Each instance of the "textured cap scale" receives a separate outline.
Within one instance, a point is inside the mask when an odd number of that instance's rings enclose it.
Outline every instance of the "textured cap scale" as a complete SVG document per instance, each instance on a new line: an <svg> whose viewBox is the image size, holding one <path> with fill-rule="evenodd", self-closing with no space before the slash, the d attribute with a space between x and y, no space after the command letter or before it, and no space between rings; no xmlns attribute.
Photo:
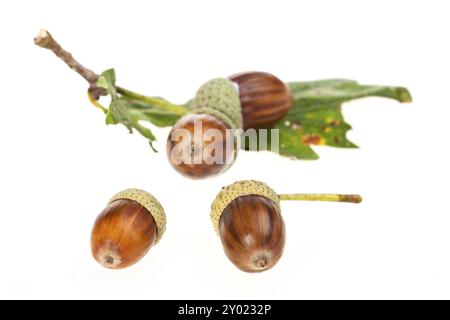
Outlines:
<svg viewBox="0 0 450 320"><path fill-rule="evenodd" d="M242 180L244 181L239 181L232 184L223 188L219 193L213 202L211 206L211 219L215 230L219 234L219 224L221 216L227 206L235 199L241 196L252 195L257 195L265 197L274 202L279 209L280 203L279 198L275 191L266 184L262 182L251 180Z"/></svg>
<svg viewBox="0 0 450 320"><path fill-rule="evenodd" d="M241 129L243 124L242 121L242 114L239 96L235 84L229 80L222 78L216 78L218 79L213 79L207 82L200 87L193 102L193 113L205 113L217 117L222 120L233 129Z"/></svg>
<svg viewBox="0 0 450 320"><path fill-rule="evenodd" d="M157 234L155 244L160 241L165 231L166 227L166 216L163 208L156 198L155 198L149 193L142 190L136 189L128 189L118 193L114 196L112 198L109 203L122 199L126 199L134 201L146 208L149 213L153 218L157 226Z"/></svg>

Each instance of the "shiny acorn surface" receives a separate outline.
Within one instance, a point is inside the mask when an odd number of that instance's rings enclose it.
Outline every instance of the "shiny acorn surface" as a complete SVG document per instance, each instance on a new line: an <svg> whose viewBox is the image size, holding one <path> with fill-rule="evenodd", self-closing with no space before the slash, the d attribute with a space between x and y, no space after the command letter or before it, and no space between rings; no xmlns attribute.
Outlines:
<svg viewBox="0 0 450 320"><path fill-rule="evenodd" d="M181 174L193 179L201 179L214 176L224 172L233 164L237 152L234 134L224 122L213 116L206 114L188 114L180 119L170 132L167 141L167 156L173 168Z"/></svg>
<svg viewBox="0 0 450 320"><path fill-rule="evenodd" d="M119 199L108 204L95 221L91 237L91 248L93 256L98 263L106 268L115 269L122 269L131 266L140 260L150 249L154 245L157 234L157 226L154 219L145 207L134 201L127 199Z"/></svg>
<svg viewBox="0 0 450 320"><path fill-rule="evenodd" d="M285 244L285 226L279 209L277 205L269 199L262 196L254 195L248 195L235 198L224 210L220 219L219 226L219 233L225 253L234 265L243 271L248 272L261 272L272 268L279 260L282 256Z"/></svg>
<svg viewBox="0 0 450 320"><path fill-rule="evenodd" d="M271 128L285 116L290 110L292 103L292 97L288 86L282 81L275 76L271 74L263 72L247 72L230 76L230 80L237 84L238 88L242 111L243 119L243 124L244 130L249 129Z"/></svg>

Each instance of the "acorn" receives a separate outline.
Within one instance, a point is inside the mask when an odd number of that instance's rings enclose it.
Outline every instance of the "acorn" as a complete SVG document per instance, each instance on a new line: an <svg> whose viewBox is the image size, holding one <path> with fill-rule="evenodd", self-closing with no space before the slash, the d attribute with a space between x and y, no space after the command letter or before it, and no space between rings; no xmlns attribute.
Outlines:
<svg viewBox="0 0 450 320"><path fill-rule="evenodd" d="M272 268L282 256L285 244L285 225L281 213L280 200L335 201L339 202L360 203L363 199L358 195L318 194L291 194L279 195L265 183L251 180L240 181L223 188L211 205L211 219L215 230L220 237L225 254L236 267L245 272L261 272Z"/></svg>
<svg viewBox="0 0 450 320"><path fill-rule="evenodd" d="M166 226L166 219L164 211L160 203L150 194L144 191L136 189L128 189L117 194L111 199L106 207L97 218L92 229L91 240L91 246L92 254L96 261L104 267L111 269L122 269L130 266L134 264L144 257L151 247L160 241L164 233Z"/></svg>
<svg viewBox="0 0 450 320"><path fill-rule="evenodd" d="M251 128L255 129L266 128L271 128L288 114L292 104L292 96L289 88L285 83L275 76L271 74L263 72L246 72L231 76L230 80L237 84L241 104L243 119L243 129L246 130Z"/></svg>
<svg viewBox="0 0 450 320"><path fill-rule="evenodd" d="M172 166L183 175L195 179L210 177L224 172L233 164L239 149L239 136L236 130L242 128L242 117L239 99L235 86L230 80L220 78L207 81L198 91L192 103L192 111L178 120L170 132L167 141L167 155Z"/></svg>

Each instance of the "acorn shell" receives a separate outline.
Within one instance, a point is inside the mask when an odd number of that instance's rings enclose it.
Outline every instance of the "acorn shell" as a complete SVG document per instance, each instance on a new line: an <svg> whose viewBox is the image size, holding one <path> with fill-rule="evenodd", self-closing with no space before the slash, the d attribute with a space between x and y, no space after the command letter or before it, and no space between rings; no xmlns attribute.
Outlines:
<svg viewBox="0 0 450 320"><path fill-rule="evenodd" d="M95 221L91 234L91 251L94 258L99 264L108 269L121 269L129 267L133 265L143 258L155 243L157 232L157 227L154 219L149 213L147 209L137 202L129 199L119 199L110 203L104 208Z"/></svg>
<svg viewBox="0 0 450 320"><path fill-rule="evenodd" d="M280 201L278 196L275 191L266 184L265 183L253 180L243 180L234 183L230 185L223 188L216 197L211 206L211 212L210 216L215 230L219 235L219 225L220 219L226 207L235 199L242 196L251 195L257 195L262 196L272 201L279 209L280 205Z"/></svg>
<svg viewBox="0 0 450 320"><path fill-rule="evenodd" d="M243 119L244 130L251 128L257 129L262 128L271 128L285 116L290 110L292 103L292 96L289 88L283 81L271 74L262 72L247 72L230 76L230 80L236 83L238 87Z"/></svg>
<svg viewBox="0 0 450 320"><path fill-rule="evenodd" d="M128 189L114 195L109 202L110 203L122 199L126 199L134 201L138 203L144 207L149 213L153 218L156 224L157 228L157 234L155 242L156 245L160 241L166 229L166 216L163 208L159 201L155 198L149 193L139 189Z"/></svg>
<svg viewBox="0 0 450 320"><path fill-rule="evenodd" d="M176 171L183 175L192 179L202 179L215 176L224 172L230 168L236 158L239 148L239 139L237 134L219 118L209 114L202 113L200 114L188 114L180 118L169 133L166 146L166 152L169 162ZM222 159L214 160L217 154L215 148L209 149L210 145L222 148ZM211 141L206 132L213 130L221 134ZM186 139L183 135L177 136L180 130L185 130L191 135ZM198 155L192 154L185 154L189 150L193 150L202 151ZM196 129L196 122L201 122L201 134L196 133L200 129ZM201 156L201 161L195 162L195 156Z"/></svg>
<svg viewBox="0 0 450 320"><path fill-rule="evenodd" d="M221 217L219 224L220 231L219 234L225 254L234 265L241 270L247 272L262 272L274 267L283 255L285 243L285 225L278 205L273 201L264 196L254 195L246 195L235 198L225 209Z"/></svg>

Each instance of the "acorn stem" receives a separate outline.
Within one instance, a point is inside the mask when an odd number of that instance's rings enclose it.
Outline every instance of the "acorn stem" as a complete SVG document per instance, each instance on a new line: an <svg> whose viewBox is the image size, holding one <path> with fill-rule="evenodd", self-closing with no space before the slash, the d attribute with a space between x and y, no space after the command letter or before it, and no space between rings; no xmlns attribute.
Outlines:
<svg viewBox="0 0 450 320"><path fill-rule="evenodd" d="M93 105L102 111L107 115L108 109L103 106L94 96L92 92L89 89L88 92L88 98L91 104Z"/></svg>
<svg viewBox="0 0 450 320"><path fill-rule="evenodd" d="M362 197L360 195L352 194L280 194L278 196L280 200L285 200L308 201L321 201L336 202L359 203L362 201Z"/></svg>
<svg viewBox="0 0 450 320"><path fill-rule="evenodd" d="M68 66L84 78L89 84L89 93L88 97L91 103L106 113L107 109L103 107L100 103L96 102L101 96L107 95L106 90L96 85L100 75L84 66L75 59L72 54L64 49L52 36L48 31L41 29L34 41L37 46L50 50ZM169 112L180 116L185 114L189 111L185 106L173 104L163 99L156 97L151 97L139 94L124 88L116 86L117 92L124 96L143 102L161 110Z"/></svg>
<svg viewBox="0 0 450 320"><path fill-rule="evenodd" d="M188 109L182 105L177 105L169 102L163 99L156 97L152 97L143 95L121 87L117 87L117 92L123 96L127 97L144 102L153 106L157 107L162 110L182 116L188 113Z"/></svg>

